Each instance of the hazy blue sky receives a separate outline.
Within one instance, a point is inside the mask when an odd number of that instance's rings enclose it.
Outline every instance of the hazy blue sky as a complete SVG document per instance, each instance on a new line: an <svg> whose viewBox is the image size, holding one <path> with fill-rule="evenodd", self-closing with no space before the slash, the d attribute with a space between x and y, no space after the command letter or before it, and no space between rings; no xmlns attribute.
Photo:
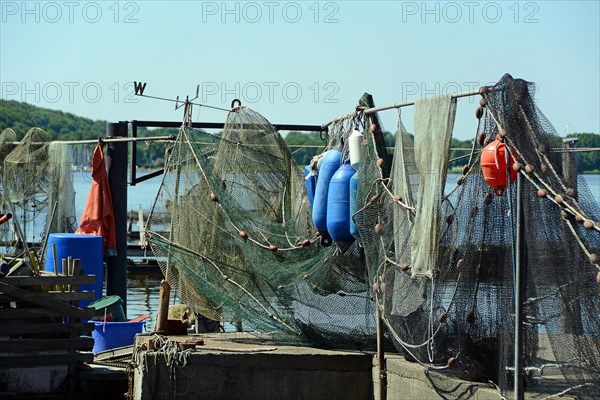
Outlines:
<svg viewBox="0 0 600 400"><path fill-rule="evenodd" d="M172 97L195 93L196 84L201 84L201 101L226 108L236 96L275 123L320 124L336 116L350 112L363 92L370 92L378 106L446 92L465 91L498 81L505 72L538 83L537 102L561 135L567 132L600 132L600 1L538 1L530 2L498 1L418 2L404 1L342 1L324 2L260 1L254 2L168 1L67 1L45 2L0 1L0 72L1 98L19 100L96 119L119 120L146 119L181 120L182 112L168 103L131 97L134 80L148 82L145 94ZM478 99L460 99L455 136L462 139L473 137L476 127L474 112ZM205 109L195 111L195 120L224 121L226 113ZM385 129L394 131L398 114L392 110L383 114ZM406 108L402 114L408 129L412 130L412 110Z"/></svg>

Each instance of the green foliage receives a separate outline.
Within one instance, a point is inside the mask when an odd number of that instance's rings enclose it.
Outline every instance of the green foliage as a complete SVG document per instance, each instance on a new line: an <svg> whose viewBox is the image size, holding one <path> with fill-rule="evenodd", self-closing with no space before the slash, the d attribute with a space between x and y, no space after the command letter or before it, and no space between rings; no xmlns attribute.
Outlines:
<svg viewBox="0 0 600 400"><path fill-rule="evenodd" d="M577 153L579 158L578 163L579 172L600 171L600 150L594 150L596 151L582 152ZM596 148L600 148L600 134L588 133L575 133L567 135L567 137L576 137L578 140L577 146L580 148L591 147Z"/></svg>
<svg viewBox="0 0 600 400"><path fill-rule="evenodd" d="M28 104L10 100L0 100L0 133L6 128L12 128L17 134L17 139L21 140L27 131L33 127L38 127L44 130L48 135L50 140L65 140L63 141L97 139L105 136L106 128L106 121L89 119L60 111L47 109ZM166 142L137 142L137 167L155 168L163 165L163 160L166 146ZM179 130L166 128L150 129L139 127L137 137L162 136L176 135Z"/></svg>
<svg viewBox="0 0 600 400"><path fill-rule="evenodd" d="M463 140L463 141L453 138L451 142L451 148L456 149L458 148L463 149L469 149L467 150L450 150L450 160L456 160L449 163L449 169L459 169L468 163L469 158L464 156L469 156L473 144L471 140Z"/></svg>
<svg viewBox="0 0 600 400"><path fill-rule="evenodd" d="M32 105L11 100L0 100L0 132L6 128L12 128L17 134L19 141L31 127L38 127L45 130L51 140L76 140L97 138L104 135L106 123L105 121L96 121L60 111L53 110L37 107Z"/></svg>
<svg viewBox="0 0 600 400"><path fill-rule="evenodd" d="M301 132L290 132L285 136L284 140L290 149L291 152L294 159L299 166L303 167L309 163L312 157L320 153L324 150L327 143L326 141L321 140L319 132L309 132L305 133ZM301 146L316 146L314 147L299 147Z"/></svg>

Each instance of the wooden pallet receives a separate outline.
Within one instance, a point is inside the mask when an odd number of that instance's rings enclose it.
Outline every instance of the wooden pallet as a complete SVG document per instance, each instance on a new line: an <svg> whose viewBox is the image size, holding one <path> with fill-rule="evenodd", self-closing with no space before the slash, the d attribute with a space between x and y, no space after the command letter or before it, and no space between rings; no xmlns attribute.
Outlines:
<svg viewBox="0 0 600 400"><path fill-rule="evenodd" d="M71 389L75 388L75 372L78 365L84 362L93 362L92 350L94 342L92 338L81 334L89 334L95 327L94 323L88 322L93 316L93 310L78 307L78 301L95 299L95 292L79 290L80 285L96 283L95 275L83 276L44 275L36 277L5 277L0 279L0 368L67 365Z"/></svg>

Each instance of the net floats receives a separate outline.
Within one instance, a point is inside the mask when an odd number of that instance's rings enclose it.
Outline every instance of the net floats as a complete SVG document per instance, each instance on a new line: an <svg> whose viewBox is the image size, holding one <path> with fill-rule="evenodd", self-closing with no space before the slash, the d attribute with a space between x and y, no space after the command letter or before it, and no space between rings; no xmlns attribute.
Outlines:
<svg viewBox="0 0 600 400"><path fill-rule="evenodd" d="M441 324L444 324L446 322L447 318L447 313L443 312L445 313L440 314L440 317L439 315L438 319Z"/></svg>
<svg viewBox="0 0 600 400"><path fill-rule="evenodd" d="M480 146L484 146L486 138L486 136L484 132L480 132L477 138L477 140Z"/></svg>
<svg viewBox="0 0 600 400"><path fill-rule="evenodd" d="M587 229L591 229L595 226L594 221L590 220L591 219L586 219L583 223L584 227Z"/></svg>
<svg viewBox="0 0 600 400"><path fill-rule="evenodd" d="M483 115L483 109L480 105L480 107L477 107L475 114L475 115L477 119L481 119Z"/></svg>
<svg viewBox="0 0 600 400"><path fill-rule="evenodd" d="M562 205L564 201L564 198L559 194L558 194L554 197L554 201L559 205Z"/></svg>
<svg viewBox="0 0 600 400"><path fill-rule="evenodd" d="M377 223L374 228L375 233L379 235L380 234L382 233L383 229L381 223Z"/></svg>

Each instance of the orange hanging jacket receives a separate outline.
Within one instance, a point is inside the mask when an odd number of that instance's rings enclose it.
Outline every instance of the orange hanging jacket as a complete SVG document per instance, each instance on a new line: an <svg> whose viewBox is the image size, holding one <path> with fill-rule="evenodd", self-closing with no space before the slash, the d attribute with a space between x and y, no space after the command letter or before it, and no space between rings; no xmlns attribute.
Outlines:
<svg viewBox="0 0 600 400"><path fill-rule="evenodd" d="M92 183L85 207L80 220L80 225L75 233L91 234L103 237L105 255L110 256L116 255L116 244L114 215L112 204L112 200L104 158L103 147L104 143L99 143L94 150L92 165Z"/></svg>

